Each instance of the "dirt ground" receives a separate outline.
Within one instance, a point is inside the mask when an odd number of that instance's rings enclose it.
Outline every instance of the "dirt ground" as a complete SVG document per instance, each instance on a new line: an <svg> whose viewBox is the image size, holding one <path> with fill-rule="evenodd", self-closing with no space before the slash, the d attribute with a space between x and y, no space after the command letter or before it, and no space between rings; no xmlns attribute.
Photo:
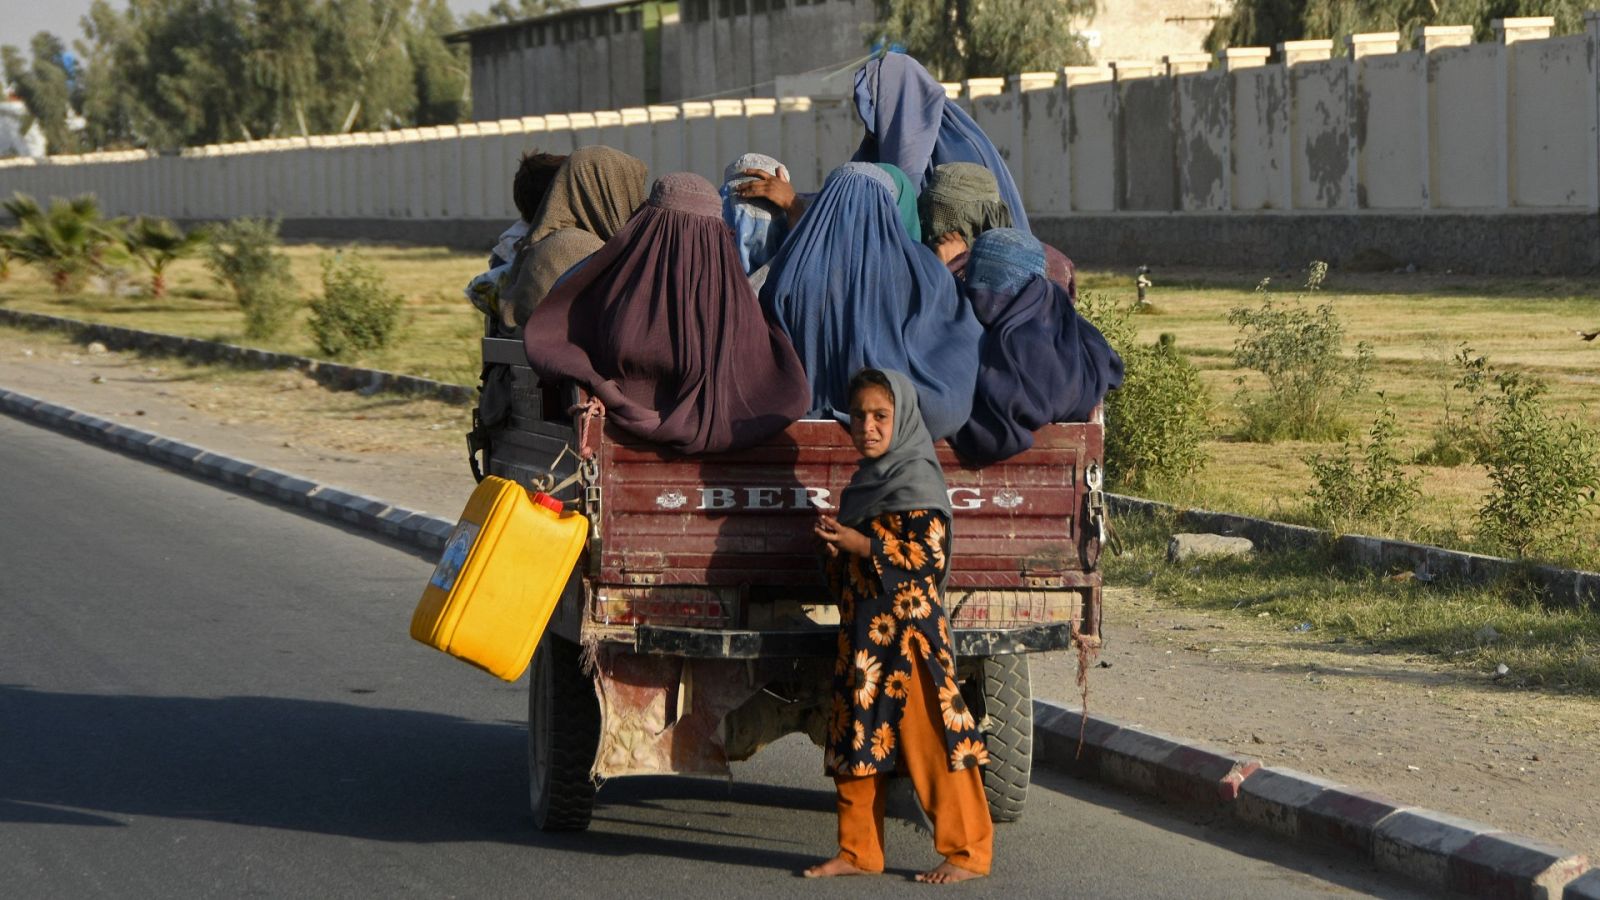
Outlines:
<svg viewBox="0 0 1600 900"><path fill-rule="evenodd" d="M1177 609L1145 592L1111 586L1105 596L1106 645L1090 678L1090 710L1158 731L1206 742L1418 805L1473 818L1600 856L1600 816L1596 810L1600 763L1592 738L1600 731L1600 701L1506 687L1444 668L1424 658L1380 652L1350 644L1310 641L1248 616ZM435 402L327 391L298 373L229 371L122 353L97 353L59 337L0 328L0 386L337 486L447 517L456 514L474 485L463 456L468 410ZM1076 704L1075 659L1066 653L1033 657L1035 696Z"/></svg>

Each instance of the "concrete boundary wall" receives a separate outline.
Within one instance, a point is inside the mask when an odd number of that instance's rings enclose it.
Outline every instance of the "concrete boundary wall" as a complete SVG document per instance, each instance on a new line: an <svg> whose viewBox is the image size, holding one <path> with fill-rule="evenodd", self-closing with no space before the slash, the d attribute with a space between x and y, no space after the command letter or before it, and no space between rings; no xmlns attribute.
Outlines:
<svg viewBox="0 0 1600 900"><path fill-rule="evenodd" d="M1599 263L1592 222L1600 203L1600 13L1589 13L1583 34L1551 37L1552 19L1500 19L1495 41L1473 44L1468 28L1419 28L1418 49L1400 53L1398 34L1348 36L1349 54L1333 57L1333 41L1295 41L1276 48L1229 48L1217 57L1183 56L970 81L946 88L987 130L1014 173L1034 219L1049 222L1063 249L1087 263L1220 261L1215 244L1198 256L1184 246L1227 232L1254 248L1234 254L1249 262L1290 253L1292 262L1353 257L1370 244L1399 262L1477 270L1510 268L1519 256L1553 272L1589 271ZM687 168L717 180L726 161L749 149L784 158L799 189L811 190L855 149L863 130L851 103L833 100L752 98L549 115L355 135L282 138L191 148L172 156L136 150L0 161L0 196L18 191L42 198L93 193L108 214L202 219L268 215L299 223L378 223L362 229L412 233L416 225L512 218L510 181L521 154L532 147L560 153L601 141L643 158L655 174ZM1509 222L1512 235L1534 231L1551 240L1531 255L1429 243L1475 229L1463 215ZM1368 225L1394 238L1373 241Z"/></svg>

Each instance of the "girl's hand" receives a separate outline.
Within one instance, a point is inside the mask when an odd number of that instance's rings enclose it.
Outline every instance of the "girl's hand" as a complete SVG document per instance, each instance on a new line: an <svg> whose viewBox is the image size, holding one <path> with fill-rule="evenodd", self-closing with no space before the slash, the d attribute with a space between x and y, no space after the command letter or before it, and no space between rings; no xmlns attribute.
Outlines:
<svg viewBox="0 0 1600 900"><path fill-rule="evenodd" d="M871 541L865 534L850 527L841 525L835 518L825 515L820 515L813 531L824 543L825 548L831 557L836 557L840 551L863 557L871 556Z"/></svg>
<svg viewBox="0 0 1600 900"><path fill-rule="evenodd" d="M958 232L947 232L936 239L934 249L941 261L947 264L962 254L968 252L969 248L964 238Z"/></svg>

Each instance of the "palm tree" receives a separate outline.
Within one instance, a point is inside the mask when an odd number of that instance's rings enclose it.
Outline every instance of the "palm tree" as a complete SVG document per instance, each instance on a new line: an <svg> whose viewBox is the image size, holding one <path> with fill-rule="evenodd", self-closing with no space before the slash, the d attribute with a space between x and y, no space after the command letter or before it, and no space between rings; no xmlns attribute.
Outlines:
<svg viewBox="0 0 1600 900"><path fill-rule="evenodd" d="M7 239L10 253L19 260L45 268L58 292L68 293L85 273L101 267L106 249L116 240L115 227L103 220L93 195L81 195L70 200L53 199L48 209L42 209L32 197L19 193L1 206L18 221L18 228Z"/></svg>
<svg viewBox="0 0 1600 900"><path fill-rule="evenodd" d="M169 264L197 249L207 240L208 234L201 226L185 232L169 219L139 216L123 229L122 240L128 251L148 268L151 274L151 297L162 297L166 289L164 271Z"/></svg>

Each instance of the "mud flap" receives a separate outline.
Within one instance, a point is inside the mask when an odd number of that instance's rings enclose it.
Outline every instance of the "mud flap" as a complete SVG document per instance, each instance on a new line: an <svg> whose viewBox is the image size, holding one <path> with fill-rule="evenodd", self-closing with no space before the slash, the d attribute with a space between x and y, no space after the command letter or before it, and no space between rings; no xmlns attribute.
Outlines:
<svg viewBox="0 0 1600 900"><path fill-rule="evenodd" d="M723 723L728 714L760 691L761 685L743 662L640 655L602 644L596 655L596 688L600 702L601 736L592 774L600 778L653 774L729 775Z"/></svg>

